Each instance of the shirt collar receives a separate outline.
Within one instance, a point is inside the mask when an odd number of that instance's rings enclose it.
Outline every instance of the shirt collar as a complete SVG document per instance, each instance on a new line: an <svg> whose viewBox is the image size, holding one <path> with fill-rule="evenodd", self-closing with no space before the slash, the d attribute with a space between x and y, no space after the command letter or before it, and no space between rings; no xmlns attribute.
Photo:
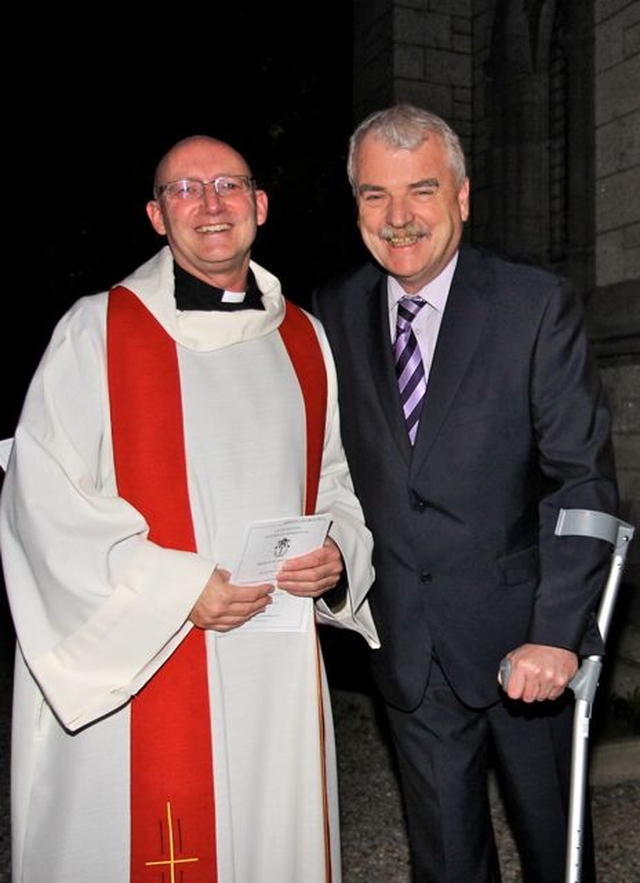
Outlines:
<svg viewBox="0 0 640 883"><path fill-rule="evenodd" d="M441 313L444 311L457 262L459 252L456 251L453 257L437 277L410 296L420 296L434 309ZM395 278L388 275L388 300L389 312L395 311L399 300L408 295Z"/></svg>

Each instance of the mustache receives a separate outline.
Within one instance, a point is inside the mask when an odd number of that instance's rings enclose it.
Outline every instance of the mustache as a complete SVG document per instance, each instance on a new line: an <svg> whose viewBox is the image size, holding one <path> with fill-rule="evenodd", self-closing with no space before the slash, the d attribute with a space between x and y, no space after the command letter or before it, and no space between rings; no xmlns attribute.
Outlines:
<svg viewBox="0 0 640 883"><path fill-rule="evenodd" d="M380 238L386 241L391 241L401 239L416 239L430 236L431 232L429 228L414 223L410 223L400 227L396 227L388 225L383 226L379 233Z"/></svg>

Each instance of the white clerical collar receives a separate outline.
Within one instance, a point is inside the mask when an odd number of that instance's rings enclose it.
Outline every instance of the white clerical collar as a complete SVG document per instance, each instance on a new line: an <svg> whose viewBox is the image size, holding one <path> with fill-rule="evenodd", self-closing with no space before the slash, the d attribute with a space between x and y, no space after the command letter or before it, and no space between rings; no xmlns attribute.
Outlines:
<svg viewBox="0 0 640 883"><path fill-rule="evenodd" d="M234 292L225 290L220 300L224 303L241 303L245 300L246 292Z"/></svg>

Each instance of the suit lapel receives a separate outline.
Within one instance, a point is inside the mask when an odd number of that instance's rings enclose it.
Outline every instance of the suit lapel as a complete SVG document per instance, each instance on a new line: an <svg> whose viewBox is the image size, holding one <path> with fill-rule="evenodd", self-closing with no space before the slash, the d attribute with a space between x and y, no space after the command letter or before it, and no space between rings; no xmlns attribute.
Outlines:
<svg viewBox="0 0 640 883"><path fill-rule="evenodd" d="M399 395L392 349L389 322L386 274L378 273L374 282L367 292L368 309L363 312L366 317L365 342L372 380L383 412L391 433L402 457L408 462L411 458L412 451L407 432Z"/></svg>
<svg viewBox="0 0 640 883"><path fill-rule="evenodd" d="M429 375L427 392L424 401L418 433L415 444L413 468L419 469L428 457L442 425L448 414L472 358L477 349L482 332L488 307L488 278L478 254L462 247L448 298Z"/></svg>

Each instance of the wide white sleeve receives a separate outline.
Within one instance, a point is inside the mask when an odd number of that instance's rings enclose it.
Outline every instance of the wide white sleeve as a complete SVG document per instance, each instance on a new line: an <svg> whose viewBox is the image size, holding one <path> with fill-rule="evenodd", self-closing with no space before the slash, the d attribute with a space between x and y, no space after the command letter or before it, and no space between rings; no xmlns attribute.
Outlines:
<svg viewBox="0 0 640 883"><path fill-rule="evenodd" d="M48 703L65 727L73 731L123 705L154 673L189 631L188 614L216 565L196 554L163 548L148 540L148 525L139 512L117 495L113 465L105 363L106 295L81 299L59 323L29 387L11 450L0 503L0 543L6 587L20 650Z"/></svg>
<svg viewBox="0 0 640 883"><path fill-rule="evenodd" d="M336 376L335 367L327 338L318 321L314 319L325 360L328 388L328 396L325 437L317 506L317 512L330 512L332 519L329 534L340 548L346 566L347 588L345 603L337 610L333 610L320 598L315 602L316 620L322 623L359 632L371 648L378 648L380 644L368 601L366 596L374 580L374 569L372 563L373 538L366 525L362 509L353 489L353 484L341 439Z"/></svg>
<svg viewBox="0 0 640 883"><path fill-rule="evenodd" d="M0 440L0 468L4 471L6 471L7 466L10 454L13 444L13 438L6 439Z"/></svg>

